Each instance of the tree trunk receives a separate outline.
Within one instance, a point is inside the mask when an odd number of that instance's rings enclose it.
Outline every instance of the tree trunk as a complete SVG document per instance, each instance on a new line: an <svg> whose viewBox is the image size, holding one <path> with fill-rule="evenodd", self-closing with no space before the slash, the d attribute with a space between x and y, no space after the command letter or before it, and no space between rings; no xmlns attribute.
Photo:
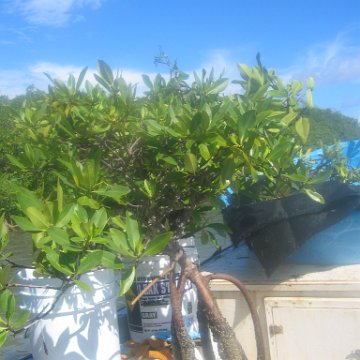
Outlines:
<svg viewBox="0 0 360 360"><path fill-rule="evenodd" d="M225 319L222 315L210 291L207 279L203 276L201 274L196 265L193 264L186 256L183 251L182 256L178 257L178 262L181 267L181 272L184 279L189 278L197 288L199 296L203 302L203 312L209 325L210 329L213 334L214 339L218 344L219 353L222 359L227 360L247 360L247 358L239 342L238 342L232 329ZM185 343L180 343L181 347L189 345ZM180 306L180 315L181 313L181 309L182 297L181 295ZM175 302L175 306L178 308L179 304Z"/></svg>

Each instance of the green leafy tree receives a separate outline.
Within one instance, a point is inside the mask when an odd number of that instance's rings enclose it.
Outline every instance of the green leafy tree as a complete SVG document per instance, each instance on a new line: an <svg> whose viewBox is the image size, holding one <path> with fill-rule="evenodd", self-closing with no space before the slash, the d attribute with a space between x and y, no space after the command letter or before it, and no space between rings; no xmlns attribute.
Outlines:
<svg viewBox="0 0 360 360"><path fill-rule="evenodd" d="M310 131L310 123L306 115L306 106L312 106L313 79L309 78L306 88L298 80L284 85L274 71L266 69L258 57L256 66L239 65L239 93L229 96L222 95L229 81L222 76L216 78L213 72L194 73L194 83L186 83L188 77L176 67L171 69L169 81L158 74L153 80L144 74L143 79L148 89L144 97L136 97L136 87L127 83L103 61L98 61L97 86L85 81L86 67L77 80L71 75L66 83L50 77L49 91L24 102L14 121L18 134L18 153L6 155L7 160L17 171L33 179L29 185L30 190L14 186L19 208L24 215L13 215L13 219L23 230L33 233L33 242L38 254L35 264L40 271L67 277L72 281L78 281L78 275L96 266L121 267L123 258L128 259L122 278L121 294L128 290L134 278L137 261L142 257L166 251L181 265L184 276L194 282L209 309L215 309L213 301L197 268L189 262L176 240L201 230L203 241L215 240L213 231L225 232L223 224L209 223L208 212L223 205L219 198L230 186L235 193L258 199L282 197L296 191L303 191L317 201L323 200L313 187L328 174L320 169L314 173L306 160L306 144ZM210 311L209 324L220 340L229 344L220 349L227 358L242 358L242 351L229 327L219 313ZM180 335L185 332L181 318L181 295L172 282L172 299L174 315L174 326ZM183 359L191 358L193 350L190 340L184 335L184 341L177 338L180 352L184 352ZM5 319L3 333L13 330ZM4 310L8 309L13 300L5 300ZM226 331L219 333L219 322L225 326ZM8 290L4 283L3 292Z"/></svg>

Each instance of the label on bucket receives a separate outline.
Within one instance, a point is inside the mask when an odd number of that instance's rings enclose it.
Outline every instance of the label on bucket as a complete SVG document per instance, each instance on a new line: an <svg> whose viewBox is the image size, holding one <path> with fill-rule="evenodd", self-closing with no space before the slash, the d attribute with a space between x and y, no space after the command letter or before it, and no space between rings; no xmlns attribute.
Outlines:
<svg viewBox="0 0 360 360"><path fill-rule="evenodd" d="M150 260L142 264L138 268L134 283L126 295L126 299L128 307L128 321L131 337L136 341L141 341L152 336L153 334L161 332L170 334L171 330L171 313L170 284L169 275L160 280L150 288L136 304L134 308L130 308L130 303L153 279L158 277L169 265L169 261L167 257L162 255L153 262ZM197 294L195 289L189 280L186 285L182 308L182 312L185 325L190 333L197 332L198 327L196 314L197 298ZM161 269L157 269L155 274L153 267L160 262L161 264ZM178 280L180 275L178 272L175 279ZM152 273L149 273L151 267Z"/></svg>
<svg viewBox="0 0 360 360"><path fill-rule="evenodd" d="M144 333L145 337L150 333L161 331L166 331L170 325L170 320L169 316L170 308L170 295L169 278L167 277L158 281L154 286L150 288L138 302L133 310L128 312L129 320L129 330L135 332ZM130 291L126 294L126 299L128 303L148 285L156 276L144 277L146 276L137 276Z"/></svg>
<svg viewBox="0 0 360 360"><path fill-rule="evenodd" d="M169 276L159 281L145 293L143 297L138 302L133 310L128 311L129 328L131 332L142 333L144 338L148 337L157 332L170 331L171 327L170 285ZM182 313L183 311L184 322L187 327L191 327L196 319L195 307L194 303L196 299L196 295L192 286L191 282L187 282L185 290ZM137 276L130 291L127 293L126 298L128 304L156 277L151 277ZM179 273L176 277L179 278Z"/></svg>

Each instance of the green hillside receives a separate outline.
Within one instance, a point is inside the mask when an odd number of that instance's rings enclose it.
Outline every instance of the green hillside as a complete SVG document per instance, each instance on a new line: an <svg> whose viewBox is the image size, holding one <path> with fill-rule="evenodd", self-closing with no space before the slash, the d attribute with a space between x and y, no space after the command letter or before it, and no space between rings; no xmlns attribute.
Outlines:
<svg viewBox="0 0 360 360"><path fill-rule="evenodd" d="M327 109L314 108L308 110L307 115L310 120L310 134L308 140L309 147L318 148L322 146L322 144L326 145L330 145L338 141L346 141L360 138L360 123L355 119L344 115L339 112L337 112Z"/></svg>

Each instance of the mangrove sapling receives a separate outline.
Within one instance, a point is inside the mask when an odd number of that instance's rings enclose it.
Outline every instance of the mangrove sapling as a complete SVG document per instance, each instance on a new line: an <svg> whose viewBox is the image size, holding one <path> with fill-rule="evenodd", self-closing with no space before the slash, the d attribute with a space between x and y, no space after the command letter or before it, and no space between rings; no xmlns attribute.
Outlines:
<svg viewBox="0 0 360 360"><path fill-rule="evenodd" d="M70 226L71 235L66 235L62 225L55 231L64 236L56 236L60 250L57 254L52 248L47 232L43 232L34 240L45 245L46 256L42 265L51 265L71 273L77 273L77 263L63 256L70 251L78 252L84 267L99 264L98 257L101 251L106 257L101 262L117 266L118 258L127 258L129 265L121 280L121 294L129 289L135 277L136 266L143 256L161 254L170 241L170 258L181 266L182 275L178 287L172 282L174 315L173 328L176 328L177 357L182 360L193 358L179 312L184 283L188 279L197 287L210 329L220 342L220 351L225 359L244 359L244 354L216 305L208 289L208 281L176 246L176 241L200 231L202 242L216 242L214 231L223 234L226 229L223 224L213 223L207 217L210 211L224 206L218 198L230 187L236 193L259 199L282 197L295 191L309 191L318 180L317 174L311 174L306 162L303 148L309 132L309 122L303 115L305 106L303 84L297 80L284 85L274 72L265 68L258 57L256 66L239 65L241 80L236 82L241 88L238 94L222 95L229 81L222 76L215 78L214 71L195 74L193 84L186 83L188 76L176 68L168 81L159 74L152 80L145 74L143 80L148 89L144 96L136 98L134 86L128 84L103 61L98 62L97 86L88 82L82 87L86 69L82 71L77 82L72 75L66 83L51 79L50 90L29 107L26 103L15 121L20 133L19 148L20 157L8 156L9 163L34 177L33 169L40 168L47 172L35 190L45 199L54 198L58 180L63 184L64 197L78 209L86 208L90 216L86 217L83 210L78 211L77 222L82 220L87 224ZM101 223L101 236L92 233L88 218L94 223ZM309 79L306 91L307 102L310 107L313 81ZM311 196L321 202L317 193L311 190ZM45 216L46 201L40 211ZM79 232L74 238L72 231Z"/></svg>

